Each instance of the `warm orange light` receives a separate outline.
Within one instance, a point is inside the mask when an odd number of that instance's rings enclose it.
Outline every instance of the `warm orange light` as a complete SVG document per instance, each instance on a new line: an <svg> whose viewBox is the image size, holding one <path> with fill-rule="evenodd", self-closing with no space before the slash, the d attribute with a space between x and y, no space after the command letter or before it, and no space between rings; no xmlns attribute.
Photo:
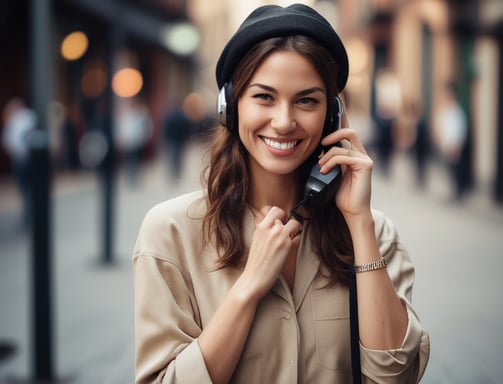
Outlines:
<svg viewBox="0 0 503 384"><path fill-rule="evenodd" d="M62 42L60 49L62 56L67 60L71 61L76 60L80 58L84 55L87 50L88 46L88 38L83 32L77 31L66 36Z"/></svg>
<svg viewBox="0 0 503 384"><path fill-rule="evenodd" d="M112 80L112 88L116 95L126 98L131 97L137 95L140 91L143 85L143 79L141 74L138 70L131 68L125 68L115 73Z"/></svg>

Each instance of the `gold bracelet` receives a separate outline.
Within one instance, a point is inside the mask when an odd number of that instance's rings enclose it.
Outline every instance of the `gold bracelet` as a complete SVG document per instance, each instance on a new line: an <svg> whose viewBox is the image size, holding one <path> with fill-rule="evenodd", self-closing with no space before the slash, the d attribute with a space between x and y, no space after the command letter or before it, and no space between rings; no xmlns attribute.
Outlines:
<svg viewBox="0 0 503 384"><path fill-rule="evenodd" d="M362 265L354 265L353 268L354 272L358 273L377 270L385 268L387 264L384 258L381 257L380 260L374 261L373 262Z"/></svg>

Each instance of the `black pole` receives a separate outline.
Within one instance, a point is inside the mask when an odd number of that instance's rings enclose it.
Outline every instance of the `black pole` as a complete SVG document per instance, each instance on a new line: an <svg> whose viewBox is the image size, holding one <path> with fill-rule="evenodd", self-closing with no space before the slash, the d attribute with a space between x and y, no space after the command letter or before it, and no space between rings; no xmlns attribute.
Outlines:
<svg viewBox="0 0 503 384"><path fill-rule="evenodd" d="M38 129L30 136L30 176L32 201L32 289L33 311L32 315L33 327L33 376L38 381L53 380L52 316L51 285L50 223L50 207L49 184L50 175L48 145L48 136L44 129Z"/></svg>
<svg viewBox="0 0 503 384"><path fill-rule="evenodd" d="M112 108L108 107L104 121L103 133L108 144L108 149L102 164L101 173L103 200L103 226L102 230L103 240L102 260L104 264L111 264L115 261L113 255L114 251L114 199L113 199L115 187L114 176L115 178L114 166L115 168L113 141L113 117L111 116Z"/></svg>
<svg viewBox="0 0 503 384"><path fill-rule="evenodd" d="M500 64L499 70L498 93L498 107L497 134L496 168L494 191L494 198L497 203L502 204L503 202L503 68ZM498 31L497 38L500 55L503 51L503 24Z"/></svg>
<svg viewBox="0 0 503 384"><path fill-rule="evenodd" d="M110 81L109 81L106 90L104 97L104 110L103 133L108 145L108 149L101 167L101 179L103 198L103 226L102 231L103 239L102 262L105 264L111 264L115 262L114 251L114 245L115 203L114 199L115 195L115 161L116 151L113 132L114 132L114 96ZM122 41L123 32L119 22L109 27L108 38L107 66L110 80L115 70L115 58L118 49Z"/></svg>
<svg viewBox="0 0 503 384"><path fill-rule="evenodd" d="M30 164L32 235L32 291L33 311L32 315L33 345L33 374L35 381L53 381L52 314L51 289L51 256L50 237L51 233L50 206L50 179L49 144L47 128L48 118L48 103L50 98L51 80L50 59L51 55L50 32L50 20L51 0L31 0L31 38L32 102L38 121L37 128L31 137Z"/></svg>

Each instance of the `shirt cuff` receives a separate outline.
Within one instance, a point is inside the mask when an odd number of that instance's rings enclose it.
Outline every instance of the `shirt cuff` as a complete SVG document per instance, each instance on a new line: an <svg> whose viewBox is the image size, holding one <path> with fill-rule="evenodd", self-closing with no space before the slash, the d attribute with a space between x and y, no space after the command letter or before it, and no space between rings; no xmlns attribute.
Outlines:
<svg viewBox="0 0 503 384"><path fill-rule="evenodd" d="M404 375L409 377L416 376L421 377L427 362L429 353L429 337L411 308L407 305L408 323L406 333L401 348L392 350L377 350L369 349L360 344L362 372L362 374L378 382L384 377L399 377Z"/></svg>
<svg viewBox="0 0 503 384"><path fill-rule="evenodd" d="M178 383L197 384L211 384L212 382L205 364L203 356L198 344L197 339L195 339L176 357L176 377Z"/></svg>

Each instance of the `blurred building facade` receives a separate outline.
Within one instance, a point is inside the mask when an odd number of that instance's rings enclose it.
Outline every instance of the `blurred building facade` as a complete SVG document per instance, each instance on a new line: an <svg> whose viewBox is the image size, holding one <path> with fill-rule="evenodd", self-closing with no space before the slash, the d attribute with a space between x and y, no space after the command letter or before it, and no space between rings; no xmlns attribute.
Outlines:
<svg viewBox="0 0 503 384"><path fill-rule="evenodd" d="M140 74L142 83L137 94L148 106L153 122L152 153L161 134L162 120L169 108L192 91L201 96L208 114L214 114L217 92L214 71L217 58L227 40L253 8L265 4L286 5L300 1L316 8L336 27L346 44L350 55L350 78L344 94L348 107L350 124L361 131L361 136L370 140L374 116L382 99L395 118L393 136L397 149L406 150L415 143L417 115L421 114L426 121L433 146L439 129L435 122L442 99L442 89L447 82L454 81L458 84L460 102L467 113L469 124L468 143L464 152L465 167L470 184L503 202L503 66L499 64L503 45L503 3L499 0L313 0L309 1L225 0L53 0L53 46L47 49L53 58L54 78L53 98L65 106L66 114L75 122L79 136L90 127L89 116L97 111L114 74L124 68L136 69ZM4 85L0 91L0 105L4 106L10 97L21 96L30 101L30 1L5 0L0 7L0 41L7 54L1 55L0 79ZM89 42L85 52L79 59L65 59L59 51L62 43L69 34L76 31L84 32ZM9 172L9 161L0 150L0 172ZM174 33L175 26L192 27L192 35ZM183 50L192 45L194 50Z"/></svg>
<svg viewBox="0 0 503 384"><path fill-rule="evenodd" d="M155 151L157 141L161 135L162 121L168 109L192 90L195 64L193 52L197 47L197 31L188 18L186 0L152 0L148 1L130 0L50 0L51 40L49 46L43 47L51 59L51 73L46 74L52 78L51 100L48 105L58 104L58 113L49 115L49 121L44 122L50 133L53 152L58 152L62 145L61 119L71 120L73 126L76 145L86 132L92 129L100 115L111 101L117 111L127 99L135 98L147 105L154 125L154 131L150 143L151 151ZM0 106L4 106L11 97L22 97L30 105L32 96L33 68L37 63L31 63L32 50L31 41L32 19L38 16L32 13L31 0L5 0L0 7L0 43L5 53L0 56L0 80L4 85L0 91ZM10 162L0 149L0 173L9 172Z"/></svg>
<svg viewBox="0 0 503 384"><path fill-rule="evenodd" d="M440 128L434 123L442 101L442 90L447 82L457 82L460 101L466 112L470 123L467 145L464 151L464 165L469 184L479 193L491 195L498 201L503 201L503 105L502 67L499 63L502 51L503 3L499 0L332 0L310 1L273 1L215 0L210 3L204 0L189 0L189 13L202 32L203 39L198 55L198 70L196 83L208 98L208 105L214 104L217 92L214 73L215 63L224 44L250 11L257 6L267 4L287 5L296 2L303 2L316 8L332 22L346 43L350 57L350 78L344 94L349 110L351 123L361 131L362 136L370 139L372 120L381 92L377 88L385 81L389 90L383 93L395 114L394 139L396 147L403 150L410 148L415 143L417 114L422 114L427 124L433 147Z"/></svg>

